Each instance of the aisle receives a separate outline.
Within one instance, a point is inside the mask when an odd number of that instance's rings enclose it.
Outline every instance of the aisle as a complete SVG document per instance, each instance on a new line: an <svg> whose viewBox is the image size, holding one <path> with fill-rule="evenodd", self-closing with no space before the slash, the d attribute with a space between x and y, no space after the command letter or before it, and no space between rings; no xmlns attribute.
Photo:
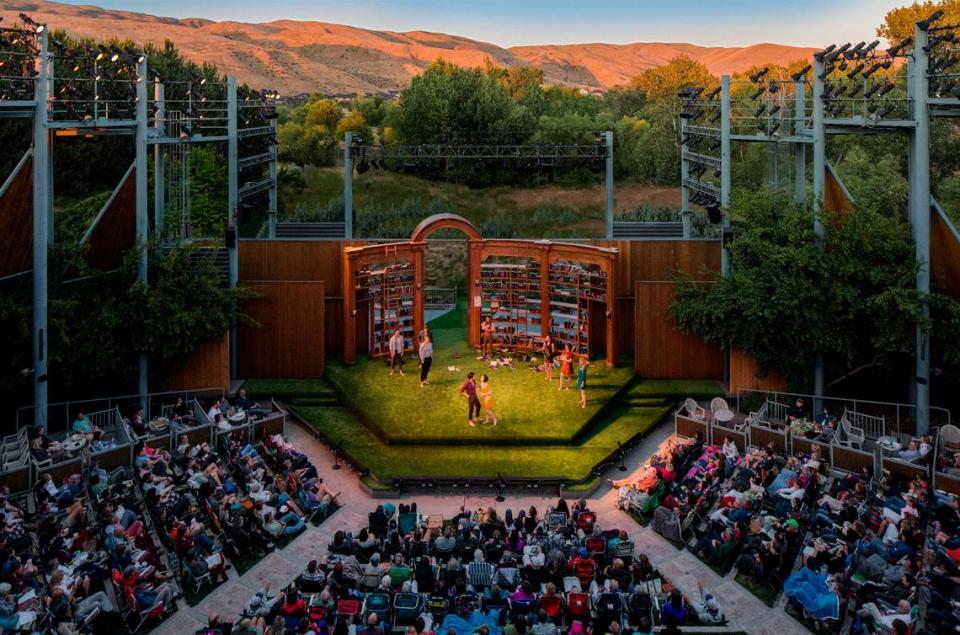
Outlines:
<svg viewBox="0 0 960 635"><path fill-rule="evenodd" d="M366 525L368 515L382 499L373 499L360 487L357 475L348 468L333 471L334 455L311 434L294 422L287 429L287 437L309 456L331 488L341 493L342 507L319 528L308 524L308 529L285 548L271 553L240 578L231 568L228 581L213 591L195 607L187 607L182 599L179 611L153 631L157 635L191 635L206 624L209 615L216 614L237 619L247 600L268 583L272 594L284 587L304 569L308 561L323 556L337 529L355 531ZM626 528L636 546L636 553L646 553L653 564L686 595L697 598L697 580L703 581L705 588L718 597L733 626L754 635L804 635L810 631L779 608L771 608L731 579L722 578L687 550L680 551L653 531L638 525L624 512L616 508L616 492L605 484L591 498L590 508L597 512L599 526ZM392 503L416 501L421 512L453 516L463 506L472 509L491 506L516 509L534 506L541 511L557 501L552 497L509 497L506 503L497 504L491 496L431 496L420 494L391 497ZM672 433L672 425L664 423L650 433L627 457L626 464L632 466L654 453ZM626 474L613 470L608 476L619 478Z"/></svg>

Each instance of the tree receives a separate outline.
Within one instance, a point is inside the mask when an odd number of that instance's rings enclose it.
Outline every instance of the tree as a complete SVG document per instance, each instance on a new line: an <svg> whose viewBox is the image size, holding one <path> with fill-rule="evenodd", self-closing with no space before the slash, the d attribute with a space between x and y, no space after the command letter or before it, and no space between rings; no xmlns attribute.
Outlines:
<svg viewBox="0 0 960 635"><path fill-rule="evenodd" d="M345 133L349 131L357 135L366 143L373 143L373 138L372 129L365 120L361 111L357 109L352 109L341 119L336 128L336 138L340 139L344 138Z"/></svg>
<svg viewBox="0 0 960 635"><path fill-rule="evenodd" d="M710 87L717 84L718 80L712 75L704 64L693 60L685 55L680 55L666 64L645 70L642 74L632 80L630 87L643 93L647 101L654 103L670 112L679 112L681 101L677 93L682 89L690 87Z"/></svg>
<svg viewBox="0 0 960 635"><path fill-rule="evenodd" d="M342 109L339 103L329 98L321 98L314 101L308 102L306 106L304 123L308 126L323 126L326 130L331 131L335 130L342 116Z"/></svg>
<svg viewBox="0 0 960 635"><path fill-rule="evenodd" d="M335 164L337 145L327 129L322 126L300 124L291 122L278 125L279 160L293 163L297 165L330 166Z"/></svg>
<svg viewBox="0 0 960 635"><path fill-rule="evenodd" d="M944 16L939 22L943 24L957 24L960 20L960 0L926 0L922 2L914 2L913 4L892 9L885 15L883 23L877 28L877 35L886 39L894 44L906 38L914 36L914 26L916 22L925 19L938 9L944 10Z"/></svg>
<svg viewBox="0 0 960 635"><path fill-rule="evenodd" d="M192 149L190 157L191 191L191 206L190 213L192 234L196 237L223 237L228 218L227 168L225 158L211 147L204 146ZM179 220L171 218L171 221Z"/></svg>
<svg viewBox="0 0 960 635"><path fill-rule="evenodd" d="M825 222L825 249L821 249L812 229L810 214L778 195L738 191L732 208L737 210L739 235L731 246L731 272L710 286L702 286L689 279L682 279L671 313L683 331L702 334L706 339L725 347L735 346L755 359L764 373L775 369L783 372L795 389L808 390L814 361L819 354L827 359L833 383L869 368L908 368L913 351L914 331L923 298L914 288L917 267L906 221L901 216L884 216L870 209L858 210L840 222ZM945 321L932 328L933 332L957 333L960 305L953 299L935 292L928 299ZM958 342L937 339L937 359L943 363L957 358ZM922 325L929 333L931 322Z"/></svg>

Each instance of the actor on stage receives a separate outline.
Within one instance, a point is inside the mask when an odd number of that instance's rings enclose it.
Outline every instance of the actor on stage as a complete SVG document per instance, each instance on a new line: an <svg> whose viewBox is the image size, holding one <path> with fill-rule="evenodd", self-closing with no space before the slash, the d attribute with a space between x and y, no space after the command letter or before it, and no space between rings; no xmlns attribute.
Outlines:
<svg viewBox="0 0 960 635"><path fill-rule="evenodd" d="M472 427L476 427L474 420L474 411L479 418L481 411L481 404L477 395L477 388L474 374L472 371L467 373L467 378L461 388L460 393L468 399L468 424Z"/></svg>
<svg viewBox="0 0 960 635"><path fill-rule="evenodd" d="M433 349L432 340L429 336L426 336L421 343L419 347L420 371L420 386L421 388L428 383L427 379L430 368L432 364Z"/></svg>
<svg viewBox="0 0 960 635"><path fill-rule="evenodd" d="M580 408L586 408L587 399L586 395L587 377L587 360L585 356L581 356L579 360L576 383L577 387L580 392Z"/></svg>
<svg viewBox="0 0 960 635"><path fill-rule="evenodd" d="M541 345L541 353L543 356L543 369L546 375L545 378L548 382L553 380L553 360L555 351L552 339L548 333L543 339Z"/></svg>
<svg viewBox="0 0 960 635"><path fill-rule="evenodd" d="M573 358L572 352L569 345L565 345L564 349L561 355L560 380L559 390L569 389L572 382L572 376L573 370L572 366Z"/></svg>
<svg viewBox="0 0 960 635"><path fill-rule="evenodd" d="M404 375L403 367L404 361L403 357L404 341L399 328L396 328L389 341L390 367L390 371L389 375L392 376L396 367L399 366L399 375Z"/></svg>
<svg viewBox="0 0 960 635"><path fill-rule="evenodd" d="M492 423L493 427L497 425L497 418L492 410L492 388L489 382L489 378L487 375L483 375L481 379L480 394L485 414L484 423Z"/></svg>
<svg viewBox="0 0 960 635"><path fill-rule="evenodd" d="M492 355L494 334L495 328L493 324L491 316L487 316L482 325L482 335L483 355L488 356Z"/></svg>

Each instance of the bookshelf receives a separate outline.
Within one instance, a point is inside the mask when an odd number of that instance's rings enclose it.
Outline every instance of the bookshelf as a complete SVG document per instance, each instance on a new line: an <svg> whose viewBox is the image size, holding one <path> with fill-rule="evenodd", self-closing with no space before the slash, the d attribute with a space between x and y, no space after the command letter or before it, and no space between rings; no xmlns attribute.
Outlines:
<svg viewBox="0 0 960 635"><path fill-rule="evenodd" d="M574 354L590 356L591 352L591 315L592 303L607 304L607 272L599 265L566 260L550 261L548 271L550 334L558 350L569 344Z"/></svg>
<svg viewBox="0 0 960 635"><path fill-rule="evenodd" d="M481 324L490 316L494 326L494 344L498 347L533 347L536 340L542 336L542 322L541 269L539 260L532 257L493 256L480 265Z"/></svg>
<svg viewBox="0 0 960 635"><path fill-rule="evenodd" d="M355 284L355 300L358 306L366 304L369 318L368 343L370 355L375 358L389 355L389 341L395 329L399 327L404 340L404 350L410 351L415 349L416 330L417 282L414 262L407 260L384 261L361 264L353 273Z"/></svg>

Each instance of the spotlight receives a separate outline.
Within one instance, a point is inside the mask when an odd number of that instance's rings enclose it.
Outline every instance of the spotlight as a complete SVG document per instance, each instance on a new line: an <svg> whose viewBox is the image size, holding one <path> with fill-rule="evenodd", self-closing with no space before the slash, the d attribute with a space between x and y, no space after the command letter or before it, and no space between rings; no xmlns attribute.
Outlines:
<svg viewBox="0 0 960 635"><path fill-rule="evenodd" d="M883 97L895 88L895 85L892 83L888 83L878 92L878 97Z"/></svg>
<svg viewBox="0 0 960 635"><path fill-rule="evenodd" d="M768 91L770 94L774 94L778 92L779 88L779 84L775 82L769 82L768 87Z"/></svg>
<svg viewBox="0 0 960 635"><path fill-rule="evenodd" d="M943 17L944 13L943 9L938 9L925 19L920 21L916 23L922 30L927 30L931 25L933 23Z"/></svg>
<svg viewBox="0 0 960 635"><path fill-rule="evenodd" d="M882 63L874 63L871 67L864 71L863 70L862 76L866 79L868 79L874 74L882 67Z"/></svg>
<svg viewBox="0 0 960 635"><path fill-rule="evenodd" d="M895 104L888 104L884 109L880 111L877 115L878 118L882 119L889 115L895 108Z"/></svg>
<svg viewBox="0 0 960 635"><path fill-rule="evenodd" d="M765 103L761 103L757 110L755 111L754 116L756 118L762 117L760 116L765 113L767 109L767 107Z"/></svg>
<svg viewBox="0 0 960 635"><path fill-rule="evenodd" d="M875 50L880 44L880 40L876 40L871 42L868 46L861 51L861 56L865 55Z"/></svg>
<svg viewBox="0 0 960 635"><path fill-rule="evenodd" d="M815 54L815 58L816 57L820 59L824 59L828 55L834 50L836 49L836 44L832 44Z"/></svg>
<svg viewBox="0 0 960 635"><path fill-rule="evenodd" d="M755 92L750 95L751 100L755 100L759 98L766 90L766 86L760 86Z"/></svg>
<svg viewBox="0 0 960 635"><path fill-rule="evenodd" d="M722 214L718 204L714 200L710 204L705 206L707 213L709 222L713 224L718 224L722 222Z"/></svg>
<svg viewBox="0 0 960 635"><path fill-rule="evenodd" d="M866 41L861 41L856 45L852 48L845 52L844 57L847 59L854 59L860 54L860 50L866 45Z"/></svg>
<svg viewBox="0 0 960 635"><path fill-rule="evenodd" d="M847 43L833 50L833 51L826 55L824 59L829 62L833 62L851 48L851 43Z"/></svg>
<svg viewBox="0 0 960 635"><path fill-rule="evenodd" d="M782 105L776 105L772 107L771 107L769 111L769 113L771 116L775 115L782 109Z"/></svg>
<svg viewBox="0 0 960 635"><path fill-rule="evenodd" d="M808 64L803 68L799 71L790 76L794 82L798 82L802 80L806 74L810 71L812 67Z"/></svg>
<svg viewBox="0 0 960 635"><path fill-rule="evenodd" d="M895 57L899 56L902 51L913 43L913 37L906 37L895 45L889 49L887 49L887 54L891 57Z"/></svg>
<svg viewBox="0 0 960 635"><path fill-rule="evenodd" d="M749 77L752 83L756 83L769 72L769 67L763 67L763 68L754 73Z"/></svg>
<svg viewBox="0 0 960 635"><path fill-rule="evenodd" d="M715 98L720 92L721 88L718 86L705 95L705 99L711 100Z"/></svg>
<svg viewBox="0 0 960 635"><path fill-rule="evenodd" d="M869 89L864 92L864 98L867 99L871 98L878 91L879 91L882 86L881 84L872 84Z"/></svg>
<svg viewBox="0 0 960 635"><path fill-rule="evenodd" d="M768 132L769 135L774 135L778 131L781 126L781 122L775 122L770 128Z"/></svg>
<svg viewBox="0 0 960 635"><path fill-rule="evenodd" d="M847 74L847 78L852 80L858 74L863 70L865 66L863 63L859 63Z"/></svg>

